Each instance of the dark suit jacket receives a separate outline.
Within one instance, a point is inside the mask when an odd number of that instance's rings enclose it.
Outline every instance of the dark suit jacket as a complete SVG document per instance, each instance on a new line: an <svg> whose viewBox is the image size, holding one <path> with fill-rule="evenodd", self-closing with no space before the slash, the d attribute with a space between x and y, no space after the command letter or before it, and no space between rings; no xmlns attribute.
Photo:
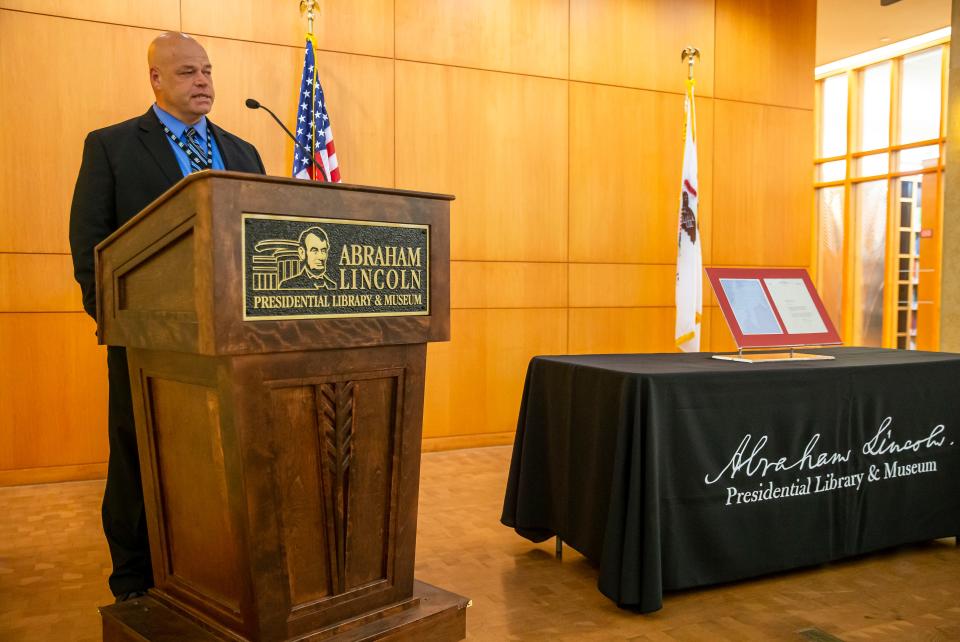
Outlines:
<svg viewBox="0 0 960 642"><path fill-rule="evenodd" d="M85 141L82 162L72 202L70 222L70 239L75 276L81 287L85 312L96 318L96 297L93 250L95 246L183 177L175 155L154 111L151 107L144 115L89 133ZM213 134L226 170L265 174L264 166L255 147L215 125L208 120L208 128Z"/></svg>

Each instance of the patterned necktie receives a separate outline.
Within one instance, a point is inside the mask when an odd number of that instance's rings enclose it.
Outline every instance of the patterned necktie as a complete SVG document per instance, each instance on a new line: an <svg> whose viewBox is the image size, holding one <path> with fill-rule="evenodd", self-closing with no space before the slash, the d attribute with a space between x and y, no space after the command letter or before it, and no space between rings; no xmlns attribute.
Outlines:
<svg viewBox="0 0 960 642"><path fill-rule="evenodd" d="M198 133L193 127L189 127L184 132L184 139L191 152L188 155L192 172L208 169L210 165L207 155L207 151L202 143Z"/></svg>

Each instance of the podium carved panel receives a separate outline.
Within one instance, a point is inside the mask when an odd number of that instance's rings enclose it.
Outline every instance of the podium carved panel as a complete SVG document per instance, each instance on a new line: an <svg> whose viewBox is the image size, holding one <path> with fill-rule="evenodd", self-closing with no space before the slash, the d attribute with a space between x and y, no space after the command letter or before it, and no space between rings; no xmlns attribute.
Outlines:
<svg viewBox="0 0 960 642"><path fill-rule="evenodd" d="M417 481L425 349L424 345L366 348L358 358L354 351L323 351L225 357L129 350L136 413L144 418L137 439L148 447L141 455L146 492L157 507L150 523L156 577L154 595L166 605L194 614L214 628L245 634L254 639L262 631L275 631L278 639L322 628L375 607L412 600Z"/></svg>
<svg viewBox="0 0 960 642"><path fill-rule="evenodd" d="M271 386L271 404L278 438L300 446L295 449L284 449L277 463L281 493L280 511L293 611L320 604L323 599L358 591L368 591L392 581L388 542L393 529L393 506L396 502L396 468L390 455L399 437L397 391L403 388L400 371L385 377L383 373L353 374L349 380L332 380L293 386Z"/></svg>

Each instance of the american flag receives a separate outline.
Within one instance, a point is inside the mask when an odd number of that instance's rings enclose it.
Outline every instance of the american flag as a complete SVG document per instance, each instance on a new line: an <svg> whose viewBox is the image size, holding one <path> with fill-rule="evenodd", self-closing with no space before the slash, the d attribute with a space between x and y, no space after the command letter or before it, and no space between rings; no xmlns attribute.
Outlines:
<svg viewBox="0 0 960 642"><path fill-rule="evenodd" d="M299 104L296 127L296 138L298 145L295 149L292 176L296 178L321 181L341 182L340 172L334 144L330 120L326 109L324 96L315 62L314 44L312 36L308 35L299 98ZM309 157L299 150L311 150L317 165L311 164Z"/></svg>

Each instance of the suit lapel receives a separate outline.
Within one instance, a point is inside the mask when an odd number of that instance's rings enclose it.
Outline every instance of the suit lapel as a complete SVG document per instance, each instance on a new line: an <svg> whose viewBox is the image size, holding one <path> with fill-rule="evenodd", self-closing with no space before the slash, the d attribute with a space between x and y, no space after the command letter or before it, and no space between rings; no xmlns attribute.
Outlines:
<svg viewBox="0 0 960 642"><path fill-rule="evenodd" d="M244 171L241 160L238 157L233 147L224 135L222 130L211 122L208 116L207 123L208 131L212 133L225 168L227 170Z"/></svg>
<svg viewBox="0 0 960 642"><path fill-rule="evenodd" d="M182 172L159 120L151 107L139 120L140 131L139 135L142 142L156 161L163 173L169 180L171 185L183 178Z"/></svg>

